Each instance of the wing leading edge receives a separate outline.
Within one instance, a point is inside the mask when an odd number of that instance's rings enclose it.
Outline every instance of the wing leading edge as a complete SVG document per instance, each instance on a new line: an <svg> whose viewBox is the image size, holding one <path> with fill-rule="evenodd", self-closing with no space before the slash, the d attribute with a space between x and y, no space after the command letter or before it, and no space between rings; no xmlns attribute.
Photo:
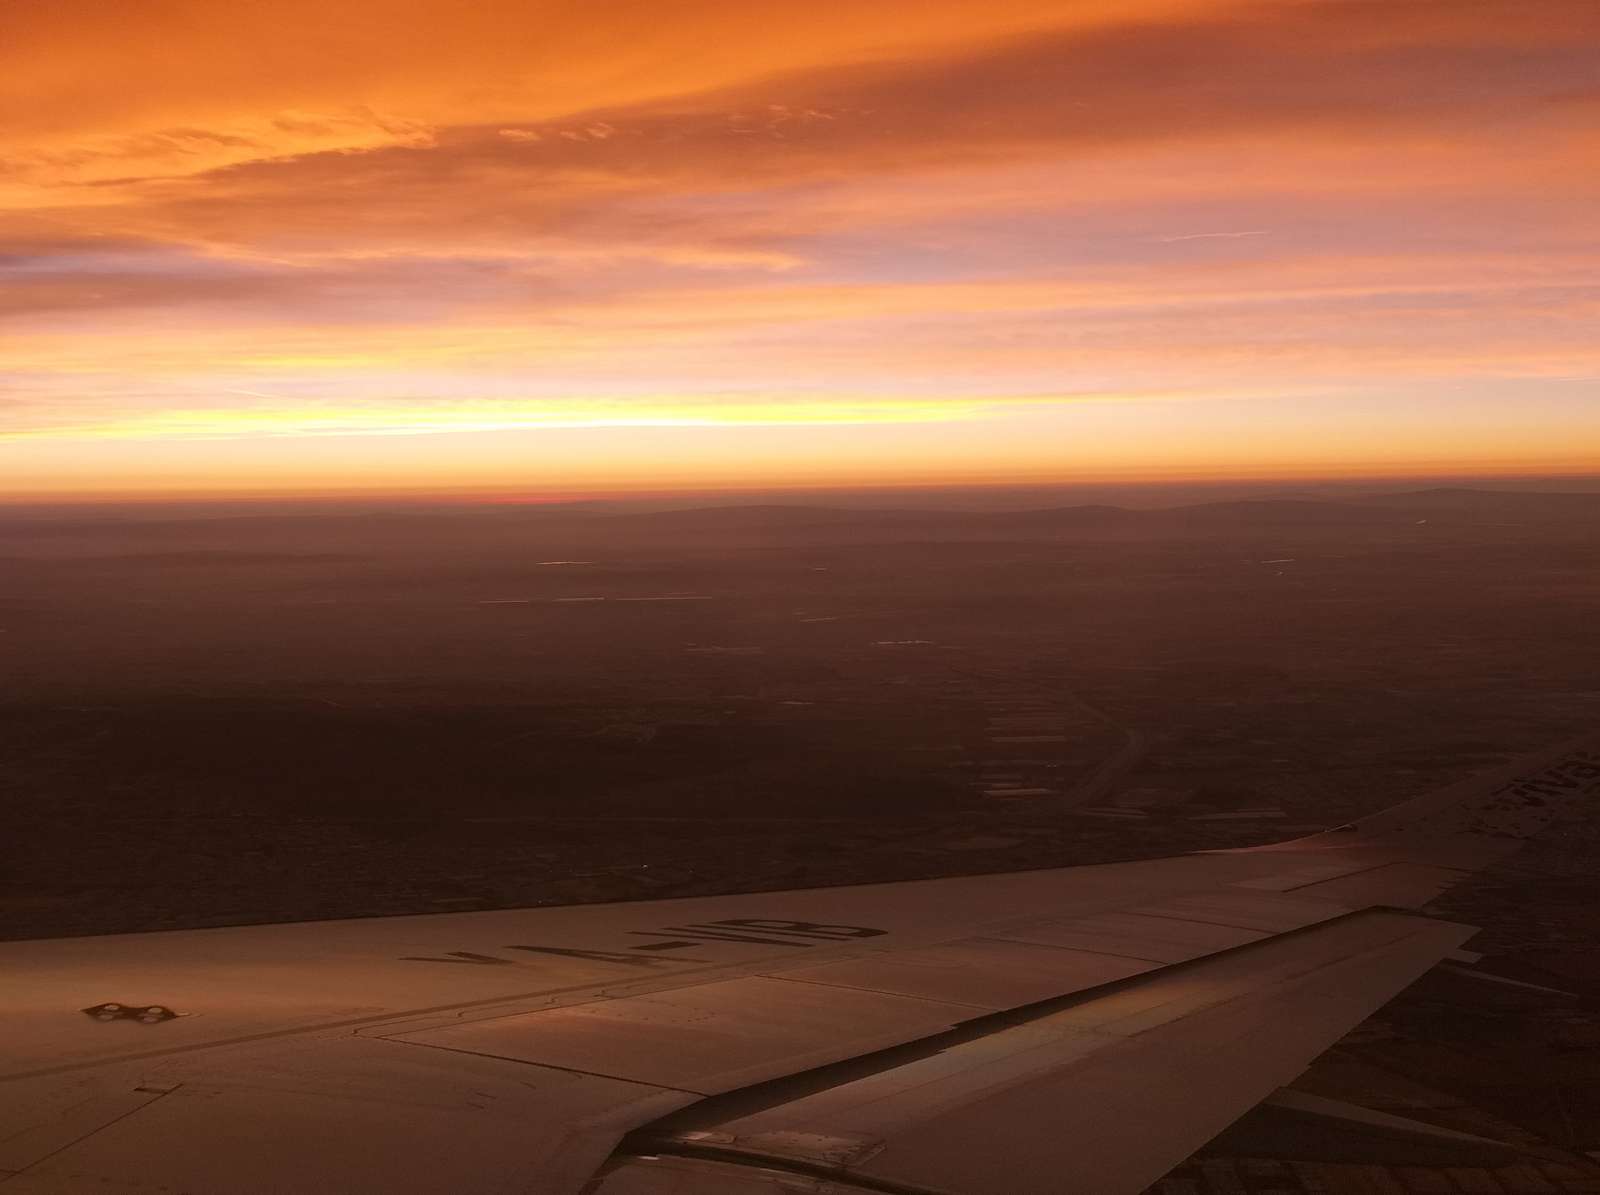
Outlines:
<svg viewBox="0 0 1600 1195"><path fill-rule="evenodd" d="M1592 737L1324 835L1267 848L1104 867L661 902L0 944L14 1028L0 1044L0 1186L23 1193L97 1190L240 1193L315 1190L604 1192L817 1190L923 1192L1136 1191L1250 1108L1472 932L1407 912L1600 791L1600 741ZM172 1020L98 1022L80 1011L110 1001L175 1009Z"/></svg>

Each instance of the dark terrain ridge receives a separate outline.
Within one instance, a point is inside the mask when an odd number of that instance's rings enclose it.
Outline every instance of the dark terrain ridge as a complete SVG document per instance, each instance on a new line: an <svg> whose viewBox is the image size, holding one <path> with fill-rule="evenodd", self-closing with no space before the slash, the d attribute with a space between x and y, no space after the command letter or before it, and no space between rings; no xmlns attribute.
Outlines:
<svg viewBox="0 0 1600 1195"><path fill-rule="evenodd" d="M1480 525L1518 516L1539 522L1592 522L1600 518L1600 493L1481 490L1455 487L1400 492L1339 499L1295 497L1241 499L1145 509L1095 503L1017 510L903 509L781 504L723 505L637 512L579 505L495 504L416 511L399 508L353 512L163 517L158 506L134 510L120 518L76 518L65 512L49 517L0 514L0 540L39 541L123 537L144 541L224 536L258 539L320 531L327 535L368 534L381 543L409 534L471 529L481 537L520 532L539 539L577 534L623 539L664 534L760 533L777 536L834 535L846 529L861 537L1034 535L1052 532L1137 533L1267 527L1400 527L1422 516L1452 525Z"/></svg>

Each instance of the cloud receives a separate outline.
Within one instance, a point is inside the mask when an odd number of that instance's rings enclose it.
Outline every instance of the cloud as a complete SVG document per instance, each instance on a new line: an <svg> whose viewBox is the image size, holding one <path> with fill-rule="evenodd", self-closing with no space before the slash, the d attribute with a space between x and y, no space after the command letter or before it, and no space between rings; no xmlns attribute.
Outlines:
<svg viewBox="0 0 1600 1195"><path fill-rule="evenodd" d="M359 107L342 111L316 112L283 111L272 115L234 121L228 128L169 127L134 133L84 136L63 144L10 153L0 159L0 168L12 192L41 198L39 191L59 192L62 187L126 186L156 179L197 176L238 164L324 153L347 154L401 146L426 146L432 142L432 128L419 122L386 116Z"/></svg>
<svg viewBox="0 0 1600 1195"><path fill-rule="evenodd" d="M206 0L168 0L127 9L91 0L57 0L49 5L14 6L7 14L8 69L0 75L0 115L11 151L35 162L106 153L170 169L173 129L203 130L206 141L249 140L268 158L303 152L321 140L332 148L370 147L368 124L380 132L396 121L405 129L490 121L507 124L659 99L781 71L889 57L1105 19L1099 0L1049 4L1004 0L974 7L965 0L881 0L840 13L776 0L754 0L732 7L714 0L486 0L466 6L446 0L352 0L335 8L310 0L217 5ZM1171 0L1122 1L1122 9L1158 13L1175 7Z"/></svg>
<svg viewBox="0 0 1600 1195"><path fill-rule="evenodd" d="M211 426L238 403L241 435L320 421L379 434L390 402L399 426L437 428L515 403L531 427L595 396L644 411L663 392L692 407L710 395L842 394L983 420L975 395L1255 388L1585 371L1594 368L1592 210L1600 190L1592 123L1600 9L1572 0L1337 0L1244 4L898 0L828 9L688 0L459 5L354 3L335 15L297 0L218 8L171 0L113 25L102 5L69 0L26 13L0 93L9 136L0 169L0 318L6 325L12 408L53 404L95 426ZM269 412L248 390L285 396Z"/></svg>
<svg viewBox="0 0 1600 1195"><path fill-rule="evenodd" d="M1213 239L1228 240L1270 235L1268 230L1249 230L1246 231L1193 233L1162 236L1153 239L1161 243L1175 243L1188 241Z"/></svg>
<svg viewBox="0 0 1600 1195"><path fill-rule="evenodd" d="M389 397L375 404L346 400L335 406L279 400L240 404L170 407L157 411L38 415L0 432L0 439L42 436L105 439L272 439L341 436L425 435L597 428L831 426L962 422L1030 399L932 401L884 394L857 396L768 395L753 396L631 396L622 401L583 399L533 401L466 399L450 402ZM230 390L229 394L266 400L259 392Z"/></svg>
<svg viewBox="0 0 1600 1195"><path fill-rule="evenodd" d="M956 50L945 45L889 61L822 65L626 107L606 107L508 127L474 123L432 128L374 115L334 118L292 113L257 117L250 136L157 135L194 165L193 174L114 181L74 192L71 201L34 210L49 229L171 243L183 251L294 264L312 300L356 260L473 258L569 270L575 287L615 285L594 275L611 267L634 271L642 293L658 288L661 270L767 271L830 266L828 238L950 215L993 226L1010 210L1053 210L1059 220L1094 217L1097 204L1168 205L1151 218L1183 216L1185 200L1226 195L1237 210L1255 193L1282 195L1304 212L1357 185L1364 205L1388 188L1395 199L1445 188L1447 201L1515 186L1487 168L1496 155L1519 153L1524 192L1569 167L1568 110L1545 101L1582 74L1586 60L1561 31L1585 10L1555 0L1541 5L1549 35L1496 44L1482 18L1491 3L1464 8L1427 3L1291 5L1224 10L1161 23L1082 28ZM1054 164L1055 177L1001 197L985 181L1025 163ZM1189 150L1195 159L1182 177L1152 178L1147 163ZM1143 234L1153 243L1253 237L1251 233ZM428 304L447 296L455 270L441 264ZM103 286L40 295L51 310ZM276 271L257 273L264 299L288 285ZM877 210L848 198L877 189ZM476 302L481 289L464 282L461 301ZM1366 235L1385 235L1375 220L1361 218ZM201 168L216 153L231 164ZM933 235L975 237L952 228Z"/></svg>

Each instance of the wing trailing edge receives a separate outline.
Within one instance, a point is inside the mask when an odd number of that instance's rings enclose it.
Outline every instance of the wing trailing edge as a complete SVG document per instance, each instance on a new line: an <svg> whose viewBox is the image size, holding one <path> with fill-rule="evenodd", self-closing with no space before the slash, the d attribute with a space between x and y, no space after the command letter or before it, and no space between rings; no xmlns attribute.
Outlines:
<svg viewBox="0 0 1600 1195"><path fill-rule="evenodd" d="M1298 1076L1313 1058L1474 933L1470 927L1398 913L1360 912L1080 994L974 1023L941 1038L702 1102L632 1134L593 1190L596 1195L636 1195L698 1188L674 1186L698 1159L729 1193L777 1189L775 1173L843 1184L837 1188L921 1195L1048 1195L1067 1190L1112 1195L1142 1191L1249 1108ZM735 1185L736 1166L746 1167L746 1186Z"/></svg>

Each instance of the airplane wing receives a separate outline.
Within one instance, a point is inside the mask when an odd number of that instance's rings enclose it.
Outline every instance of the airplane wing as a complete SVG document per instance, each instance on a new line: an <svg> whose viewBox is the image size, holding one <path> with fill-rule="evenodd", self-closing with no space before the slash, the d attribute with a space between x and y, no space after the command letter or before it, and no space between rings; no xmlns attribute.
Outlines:
<svg viewBox="0 0 1600 1195"><path fill-rule="evenodd" d="M0 1187L22 1193L538 1192L619 1195L780 1192L1006 1195L1070 1190L1137 1193L1273 1091L1474 932L1414 911L1455 882L1511 850L1600 788L1600 738L1595 736L1324 834L1271 847L1105 866L681 900L0 943Z"/></svg>

